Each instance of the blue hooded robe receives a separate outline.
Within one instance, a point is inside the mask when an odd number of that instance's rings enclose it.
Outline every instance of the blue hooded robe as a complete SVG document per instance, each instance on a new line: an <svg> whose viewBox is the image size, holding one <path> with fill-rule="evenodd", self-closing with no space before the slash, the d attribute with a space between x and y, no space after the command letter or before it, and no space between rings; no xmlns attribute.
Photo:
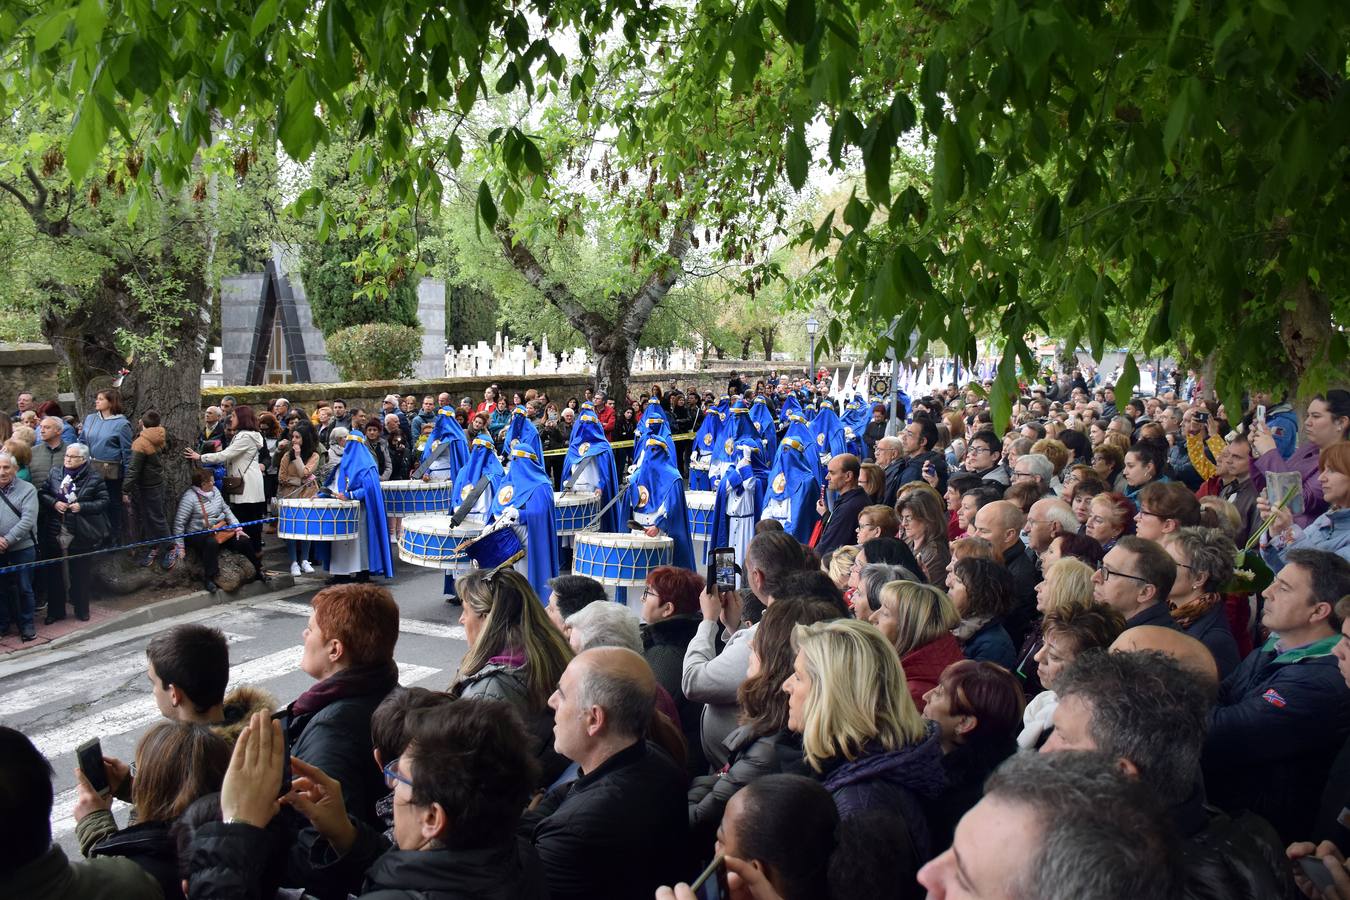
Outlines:
<svg viewBox="0 0 1350 900"><path fill-rule="evenodd" d="M471 443L468 459L455 475L452 487L452 514L472 492L480 479L486 476L489 483L467 515L465 521L486 524L490 507L505 475L505 470L496 452L495 444L487 434L478 434ZM444 582L444 594L454 596L454 576L447 573Z"/></svg>
<svg viewBox="0 0 1350 900"><path fill-rule="evenodd" d="M768 477L768 485L764 497L763 518L774 518L782 524L785 530L803 544L807 543L819 516L816 510L816 503L820 495L820 484L817 478L812 446L813 437L808 423L797 414L779 445L778 454Z"/></svg>
<svg viewBox="0 0 1350 900"><path fill-rule="evenodd" d="M763 447L764 458L770 460L775 459L777 448L777 425L767 399L761 395L754 398L750 408L750 417L759 434Z"/></svg>
<svg viewBox="0 0 1350 900"><path fill-rule="evenodd" d="M389 578L395 577L382 489L375 460L363 435L351 434L345 441L343 455L331 481L331 490L362 504L359 532L356 541L350 542L354 547L331 547L325 568L333 569L335 551L341 560L354 549L357 559L364 559L366 565L361 568L349 568L355 560L348 558L338 564L352 572L365 570ZM364 541L364 549L355 542Z"/></svg>
<svg viewBox="0 0 1350 900"><path fill-rule="evenodd" d="M651 397L637 424L634 443L635 451L634 456L635 464L641 464L645 452L646 438L653 437L661 439L666 445L672 460L677 460L678 458L668 417L657 399Z"/></svg>
<svg viewBox="0 0 1350 900"><path fill-rule="evenodd" d="M691 570L695 568L691 536L690 536L683 481L663 442L655 438L649 438L646 445L643 465L639 467L632 477L621 504L625 507L624 521L631 517L644 527L654 526L674 541L673 565Z"/></svg>
<svg viewBox="0 0 1350 900"><path fill-rule="evenodd" d="M840 418L845 431L846 445L851 453L862 459L866 457L866 451L863 436L870 417L870 407L865 403L861 394L855 394L854 398L845 405L845 414Z"/></svg>
<svg viewBox="0 0 1350 900"><path fill-rule="evenodd" d="M818 459L818 479L824 484L829 460L837 455L850 452L842 423L832 405L827 402L822 404L811 423Z"/></svg>
<svg viewBox="0 0 1350 900"><path fill-rule="evenodd" d="M709 470L715 443L719 434L724 416L715 405L707 410L696 433L690 459L689 486L690 490L712 490L712 485Z"/></svg>
<svg viewBox="0 0 1350 900"><path fill-rule="evenodd" d="M715 439L709 470L711 484L710 489L717 490L723 475L728 468L736 463L737 455L734 449L738 437L747 436L758 439L759 435L749 417L749 404L739 399L731 404L728 397L724 397L719 407L725 402L729 404L725 409L721 426Z"/></svg>
<svg viewBox="0 0 1350 900"><path fill-rule="evenodd" d="M612 448L593 410L583 410L577 417L571 432L569 447L562 466L564 484L570 484L570 490L579 493L592 493L598 489L602 509L618 494L620 482ZM618 531L618 512L616 503L604 513L599 524L599 531L609 533Z"/></svg>
<svg viewBox="0 0 1350 900"><path fill-rule="evenodd" d="M768 471L761 442L756 434L742 434L735 439L734 450L736 461L727 470L718 488L712 516L712 528L707 548L731 547L735 549L737 564L744 566L747 549L754 534L754 528L762 514ZM748 413L741 415L748 423Z"/></svg>
<svg viewBox="0 0 1350 900"><path fill-rule="evenodd" d="M551 480L538 456L522 442L512 451L510 465L502 482L493 498L489 511L489 523L496 521L506 508L515 507L519 512L519 520L515 529L522 539L526 552L524 574L543 603L547 605L551 592L549 582L560 571L554 499Z"/></svg>
<svg viewBox="0 0 1350 900"><path fill-rule="evenodd" d="M453 409L447 406L438 411L432 433L426 442L421 457L423 464L432 457L439 444L449 442L447 450L437 458L423 474L429 476L431 480L452 480L465 463L469 454L468 443L464 430L455 418Z"/></svg>
<svg viewBox="0 0 1350 900"><path fill-rule="evenodd" d="M517 406L512 413L510 421L503 443L503 453L508 459L512 459L512 451L518 446L523 446L532 452L542 465L543 455L542 443L536 427L529 419L524 406Z"/></svg>

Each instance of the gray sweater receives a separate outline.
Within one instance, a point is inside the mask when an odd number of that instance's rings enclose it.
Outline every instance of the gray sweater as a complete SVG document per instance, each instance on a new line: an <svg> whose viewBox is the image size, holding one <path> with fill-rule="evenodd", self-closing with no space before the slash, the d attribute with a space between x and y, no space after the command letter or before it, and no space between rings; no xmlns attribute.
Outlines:
<svg viewBox="0 0 1350 900"><path fill-rule="evenodd" d="M0 500L0 534L8 543L8 550L18 550L33 546L35 530L38 517L38 502L37 489L30 483L15 477L9 491L5 496L9 503ZM18 514L11 508L10 504L17 508Z"/></svg>

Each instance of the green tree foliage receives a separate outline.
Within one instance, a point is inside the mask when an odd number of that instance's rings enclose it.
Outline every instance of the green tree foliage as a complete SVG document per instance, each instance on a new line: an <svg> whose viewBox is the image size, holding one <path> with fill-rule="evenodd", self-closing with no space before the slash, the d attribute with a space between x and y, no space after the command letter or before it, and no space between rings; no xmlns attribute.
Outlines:
<svg viewBox="0 0 1350 900"><path fill-rule="evenodd" d="M356 324L339 330L325 339L326 348L343 381L362 381L387 380L411 377L421 354L421 332L419 328L389 323Z"/></svg>
<svg viewBox="0 0 1350 900"><path fill-rule="evenodd" d="M417 314L418 300L415 286L406 275L398 279L380 295L360 291L359 278L354 275L354 263L364 247L359 239L330 237L327 241L307 245L302 255L301 275L315 323L327 338L353 326L381 322L415 329L420 326Z"/></svg>

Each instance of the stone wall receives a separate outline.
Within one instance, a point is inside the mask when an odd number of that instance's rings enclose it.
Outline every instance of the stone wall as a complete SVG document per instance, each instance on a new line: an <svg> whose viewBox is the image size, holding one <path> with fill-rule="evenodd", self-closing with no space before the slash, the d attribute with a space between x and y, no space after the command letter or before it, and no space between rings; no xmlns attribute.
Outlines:
<svg viewBox="0 0 1350 900"><path fill-rule="evenodd" d="M15 409L17 396L20 391L27 390L32 392L37 403L58 398L59 388L58 372L60 359L50 345L38 343L0 343L0 404L7 413Z"/></svg>
<svg viewBox="0 0 1350 900"><path fill-rule="evenodd" d="M585 388L594 386L590 375L569 374L531 377L496 376L469 378L435 378L426 380L236 386L202 389L202 407L217 404L224 395L232 395L238 403L261 408L271 399L282 396L310 411L322 400L345 399L350 406L370 410L378 408L383 397L390 393L423 395L450 392L454 402L467 395L476 404L482 400L484 388L496 383L508 394L542 388L554 400L583 396ZM799 371L803 364L779 362L710 361L710 368L693 372L654 372L634 373L630 378L630 390L635 396L654 382L667 389L672 381L681 389L724 391L729 371L739 371L743 379L750 381L767 376L772 371Z"/></svg>

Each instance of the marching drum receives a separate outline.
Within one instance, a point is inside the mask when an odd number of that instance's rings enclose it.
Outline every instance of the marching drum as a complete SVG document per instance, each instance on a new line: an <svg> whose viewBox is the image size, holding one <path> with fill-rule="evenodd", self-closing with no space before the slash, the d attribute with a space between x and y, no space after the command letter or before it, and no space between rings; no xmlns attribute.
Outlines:
<svg viewBox="0 0 1350 900"><path fill-rule="evenodd" d="M704 491L690 490L685 493L690 534L693 539L707 541L712 532L712 523L713 513L716 497L716 491Z"/></svg>
<svg viewBox="0 0 1350 900"><path fill-rule="evenodd" d="M381 486L386 514L393 517L443 515L452 511L452 483L447 480L432 481L410 480L385 481Z"/></svg>
<svg viewBox="0 0 1350 900"><path fill-rule="evenodd" d="M277 536L282 539L331 542L350 540L358 536L358 516L361 505L359 501L330 498L310 498L306 499L283 499L278 501L278 513Z"/></svg>
<svg viewBox="0 0 1350 900"><path fill-rule="evenodd" d="M458 548L478 535L485 527L481 524L466 522L458 526L454 526L452 517L447 515L418 516L405 520L399 540L399 556L403 561L425 567L442 569L456 574L466 572L472 568L470 557Z"/></svg>
<svg viewBox="0 0 1350 900"><path fill-rule="evenodd" d="M648 573L659 566L672 564L674 540L667 536L650 537L640 533L585 533L576 535L576 545L572 570L574 574L588 576L609 587L644 587Z"/></svg>
<svg viewBox="0 0 1350 900"><path fill-rule="evenodd" d="M578 534L591 528L600 508L599 499L592 493L553 492L556 516L556 531L559 536L568 536Z"/></svg>

